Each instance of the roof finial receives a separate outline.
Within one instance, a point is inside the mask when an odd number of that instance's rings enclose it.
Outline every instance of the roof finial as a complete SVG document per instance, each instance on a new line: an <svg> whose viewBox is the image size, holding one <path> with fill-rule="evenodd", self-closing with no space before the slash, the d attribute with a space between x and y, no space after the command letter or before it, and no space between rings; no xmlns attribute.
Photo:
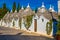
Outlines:
<svg viewBox="0 0 60 40"><path fill-rule="evenodd" d="M55 12L54 7L53 5L52 8L52 12Z"/></svg>
<svg viewBox="0 0 60 40"><path fill-rule="evenodd" d="M9 11L6 12L9 13Z"/></svg>
<svg viewBox="0 0 60 40"><path fill-rule="evenodd" d="M53 9L52 8L51 4L49 10Z"/></svg>
<svg viewBox="0 0 60 40"><path fill-rule="evenodd" d="M12 10L11 11L12 13Z"/></svg>
<svg viewBox="0 0 60 40"><path fill-rule="evenodd" d="M23 7L23 5L21 9L25 9Z"/></svg>
<svg viewBox="0 0 60 40"><path fill-rule="evenodd" d="M28 2L27 8L31 7L30 6Z"/></svg>
<svg viewBox="0 0 60 40"><path fill-rule="evenodd" d="M51 7L54 9L54 6Z"/></svg>
<svg viewBox="0 0 60 40"><path fill-rule="evenodd" d="M14 11L17 12L17 10Z"/></svg>
<svg viewBox="0 0 60 40"><path fill-rule="evenodd" d="M40 8L39 6L38 11Z"/></svg>
<svg viewBox="0 0 60 40"><path fill-rule="evenodd" d="M42 2L42 7L46 7L44 5L44 2Z"/></svg>

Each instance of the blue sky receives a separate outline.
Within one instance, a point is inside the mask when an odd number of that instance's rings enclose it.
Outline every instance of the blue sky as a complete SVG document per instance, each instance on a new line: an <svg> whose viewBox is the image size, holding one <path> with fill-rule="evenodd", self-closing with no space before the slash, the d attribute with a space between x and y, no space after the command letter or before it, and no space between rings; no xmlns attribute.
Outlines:
<svg viewBox="0 0 60 40"><path fill-rule="evenodd" d="M31 8L34 10L36 8L41 7L43 1L44 3L46 8L48 9L50 6L50 4L54 6L55 11L58 11L58 7L57 4L58 0L0 0L0 7L2 7L2 4L5 3L6 3L8 9L9 7L10 11L12 8L13 2L16 2L16 6L19 2L22 7L22 4L25 8L28 4L29 3Z"/></svg>

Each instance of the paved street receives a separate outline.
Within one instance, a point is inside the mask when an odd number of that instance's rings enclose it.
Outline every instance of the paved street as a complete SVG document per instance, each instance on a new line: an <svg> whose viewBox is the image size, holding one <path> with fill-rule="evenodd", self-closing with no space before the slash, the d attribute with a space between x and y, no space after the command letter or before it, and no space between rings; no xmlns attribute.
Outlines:
<svg viewBox="0 0 60 40"><path fill-rule="evenodd" d="M43 36L42 35L31 32L27 32L22 30L17 30L12 28L0 27L0 40L56 40L54 38Z"/></svg>

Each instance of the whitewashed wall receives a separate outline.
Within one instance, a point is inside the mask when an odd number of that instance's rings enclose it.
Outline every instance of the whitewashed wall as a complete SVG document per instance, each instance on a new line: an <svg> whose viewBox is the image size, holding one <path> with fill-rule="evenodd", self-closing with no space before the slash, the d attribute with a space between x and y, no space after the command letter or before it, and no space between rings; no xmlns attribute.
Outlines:
<svg viewBox="0 0 60 40"><path fill-rule="evenodd" d="M34 17L32 20L32 23L29 29L29 31L35 32L34 31ZM23 18L22 20L22 24L21 29L26 30L27 30L25 27Z"/></svg>
<svg viewBox="0 0 60 40"><path fill-rule="evenodd" d="M30 31L34 32L34 18L33 16L32 23L29 29Z"/></svg>
<svg viewBox="0 0 60 40"><path fill-rule="evenodd" d="M45 17L41 15L39 19L37 21L37 32L39 32L43 34L46 34L46 23L50 21L45 18ZM42 21L43 18L44 21Z"/></svg>
<svg viewBox="0 0 60 40"><path fill-rule="evenodd" d="M19 19L18 19L14 21L15 23L15 27L18 28L19 28Z"/></svg>
<svg viewBox="0 0 60 40"><path fill-rule="evenodd" d="M53 35L53 22L52 25L52 31L50 35Z"/></svg>
<svg viewBox="0 0 60 40"><path fill-rule="evenodd" d="M6 26L6 24L3 20L2 22L2 26Z"/></svg>
<svg viewBox="0 0 60 40"><path fill-rule="evenodd" d="M60 14L60 1L58 1L58 11Z"/></svg>
<svg viewBox="0 0 60 40"><path fill-rule="evenodd" d="M1 20L0 22L0 27L1 25Z"/></svg>
<svg viewBox="0 0 60 40"><path fill-rule="evenodd" d="M44 17L42 14L39 19L37 20L37 32L40 32L41 34L48 34L46 33L46 23L50 21ZM52 35L52 32L51 33L50 35ZM44 19L44 21L41 20ZM53 28L52 28L53 29ZM53 31L53 30L52 31Z"/></svg>
<svg viewBox="0 0 60 40"><path fill-rule="evenodd" d="M24 19L22 17L22 20L21 29L26 30L27 30L24 25Z"/></svg>
<svg viewBox="0 0 60 40"><path fill-rule="evenodd" d="M13 27L13 23L14 19L12 19L12 21L10 23L10 27Z"/></svg>
<svg viewBox="0 0 60 40"><path fill-rule="evenodd" d="M6 22L6 27L8 27L8 22Z"/></svg>
<svg viewBox="0 0 60 40"><path fill-rule="evenodd" d="M42 34L48 34L46 33L46 23L50 21L47 19L43 15L40 16L40 18L37 18L37 32ZM29 29L31 31L34 32L34 19L36 19L33 17L32 23ZM24 25L23 21L24 22L24 20L22 19L22 28L20 29L27 30ZM53 34L53 30L52 31L50 35L52 35ZM44 19L44 21L42 22L42 19ZM54 29L52 28L52 29Z"/></svg>
<svg viewBox="0 0 60 40"><path fill-rule="evenodd" d="M39 18L37 18L37 32L42 34L48 34L46 33L46 23L50 21L44 17L42 14ZM19 26L19 19L16 20L12 19L12 22L7 22L7 23L5 23L4 21L2 21L2 26L5 26L5 24L6 24L6 27L13 27L13 20L15 22L15 26L16 28L20 28L20 26ZM33 17L32 23L29 29L30 31L34 32L34 20L35 18ZM22 30L27 30L24 25L24 21L22 17L22 24L21 24L21 28ZM53 30L52 30L51 35L53 34ZM0 21L0 25L1 25L1 21ZM44 21L42 21L42 18ZM37 16L38 17L38 16ZM53 26L53 25L52 25ZM53 29L53 28L52 28Z"/></svg>

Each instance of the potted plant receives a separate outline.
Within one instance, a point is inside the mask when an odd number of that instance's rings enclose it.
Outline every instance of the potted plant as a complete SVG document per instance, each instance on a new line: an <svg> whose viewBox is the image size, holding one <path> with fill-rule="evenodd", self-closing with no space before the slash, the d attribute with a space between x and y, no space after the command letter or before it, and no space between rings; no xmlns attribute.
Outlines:
<svg viewBox="0 0 60 40"><path fill-rule="evenodd" d="M57 28L56 39L56 40L60 40L60 16L58 16L58 21Z"/></svg>

